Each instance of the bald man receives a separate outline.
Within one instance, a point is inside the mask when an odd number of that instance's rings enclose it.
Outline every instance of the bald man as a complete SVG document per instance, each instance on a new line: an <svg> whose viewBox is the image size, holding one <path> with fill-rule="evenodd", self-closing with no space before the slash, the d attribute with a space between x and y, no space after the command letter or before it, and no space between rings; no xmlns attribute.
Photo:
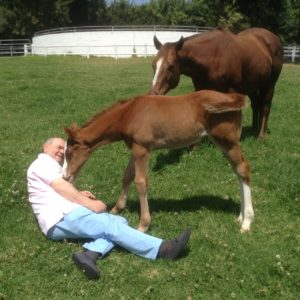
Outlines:
<svg viewBox="0 0 300 300"><path fill-rule="evenodd" d="M87 239L88 241L83 244L84 251L73 253L72 258L75 263L88 279L96 279L100 278L100 272L96 263L98 258L104 256L113 249L116 244L135 254L145 258L154 260L158 258L175 260L182 252L189 239L191 233L191 229L186 229L179 237L172 240L164 240L141 232L129 226L127 220L120 216L110 214L106 212L107 208L106 204L101 200L97 199L90 191L78 191L74 185L63 179L63 167L65 142L62 138L56 137L51 137L43 144L43 153L39 154L36 160L30 166L27 173L29 200L42 233L48 238L52 240L75 239Z"/></svg>

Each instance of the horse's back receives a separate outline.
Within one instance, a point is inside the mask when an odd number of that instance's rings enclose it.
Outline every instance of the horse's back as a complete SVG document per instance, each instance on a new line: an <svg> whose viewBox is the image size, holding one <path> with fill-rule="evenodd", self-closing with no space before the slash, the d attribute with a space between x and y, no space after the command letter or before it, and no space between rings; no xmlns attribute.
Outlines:
<svg viewBox="0 0 300 300"><path fill-rule="evenodd" d="M174 148L186 146L198 142L207 130L207 133L215 128L220 128L221 124L226 123L235 133L236 138L239 134L241 111L245 103L244 96L236 94L226 94L210 90L203 90L198 92L177 96L148 95L136 98L132 101L126 116L126 124L123 128L123 135L127 137L130 141L144 146L150 149L161 148Z"/></svg>
<svg viewBox="0 0 300 300"><path fill-rule="evenodd" d="M270 54L271 54L273 58L278 57L282 59L282 45L280 40L278 36L267 30L262 28L250 28L243 31L238 34L238 37L248 38L253 37L256 39L268 49Z"/></svg>
<svg viewBox="0 0 300 300"><path fill-rule="evenodd" d="M253 60L257 60L267 64L276 65L280 70L282 65L282 46L279 38L271 32L262 28L250 28L236 34L225 28L218 28L203 34L199 34L186 39L185 44L188 53L192 56L194 60L200 64L206 64L208 63L216 69L216 67L213 62L218 61L218 65L222 69L226 68L230 69L230 66L236 66L236 69L239 69L239 65L246 64Z"/></svg>
<svg viewBox="0 0 300 300"><path fill-rule="evenodd" d="M245 96L235 93L223 93L212 90L202 90L197 92L177 96L155 95L146 95L135 98L131 103L127 112L127 116L132 124L141 124L137 126L144 126L145 124L154 125L160 122L166 122L170 124L177 124L182 125L183 120L196 121L199 117L204 118L205 112L214 113L220 113L228 111L237 111L242 109L245 105Z"/></svg>
<svg viewBox="0 0 300 300"><path fill-rule="evenodd" d="M216 54L216 53L224 51L230 43L234 42L236 36L227 29L225 28L218 28L213 30L203 33L198 34L185 38L184 47L189 54L197 61L197 58L201 59L203 57L209 57Z"/></svg>

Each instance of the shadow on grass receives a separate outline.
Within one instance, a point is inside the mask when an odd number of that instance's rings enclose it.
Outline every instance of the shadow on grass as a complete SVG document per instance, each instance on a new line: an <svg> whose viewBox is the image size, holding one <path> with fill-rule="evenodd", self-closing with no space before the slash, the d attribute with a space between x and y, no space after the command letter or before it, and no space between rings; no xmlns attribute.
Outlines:
<svg viewBox="0 0 300 300"><path fill-rule="evenodd" d="M231 199L224 199L220 197L216 196L208 195L197 196L187 197L181 200L164 199L160 198L155 199L151 198L149 200L149 204L151 212L160 211L171 211L178 212L195 211L201 209L207 209L211 211L222 211L228 213L233 214L239 213L240 205ZM139 211L140 206L138 201L131 202L130 199L127 204L129 209Z"/></svg>
<svg viewBox="0 0 300 300"><path fill-rule="evenodd" d="M257 138L258 136L258 129L254 129L250 126L245 126L244 128L243 126L241 137L241 141L246 140L246 139L251 137L253 138Z"/></svg>
<svg viewBox="0 0 300 300"><path fill-rule="evenodd" d="M160 153L157 157L155 164L152 169L155 172L157 172L163 169L165 166L172 165L179 163L181 158L185 153L190 152L190 149L188 148L181 148L179 149L169 150L168 153Z"/></svg>
<svg viewBox="0 0 300 300"><path fill-rule="evenodd" d="M188 147L185 147L177 149L171 149L166 153L160 153L157 157L155 164L152 169L154 172L158 172L168 165L172 165L176 164L180 162L182 156L186 153L190 153L194 151L192 146ZM196 144L195 147L201 147L201 145L208 144L212 144L212 142L206 137L202 139L200 143Z"/></svg>

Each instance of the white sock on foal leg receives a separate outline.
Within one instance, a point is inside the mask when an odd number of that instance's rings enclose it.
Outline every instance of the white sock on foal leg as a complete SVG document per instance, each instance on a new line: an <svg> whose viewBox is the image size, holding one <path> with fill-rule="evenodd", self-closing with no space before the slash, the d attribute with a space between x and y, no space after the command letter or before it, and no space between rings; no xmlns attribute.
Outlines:
<svg viewBox="0 0 300 300"><path fill-rule="evenodd" d="M242 198L241 209L241 213L239 217L239 222L241 217L242 217L241 228L241 232L249 231L250 230L250 226L254 218L254 213L252 203L251 190L249 185L242 181L241 180Z"/></svg>

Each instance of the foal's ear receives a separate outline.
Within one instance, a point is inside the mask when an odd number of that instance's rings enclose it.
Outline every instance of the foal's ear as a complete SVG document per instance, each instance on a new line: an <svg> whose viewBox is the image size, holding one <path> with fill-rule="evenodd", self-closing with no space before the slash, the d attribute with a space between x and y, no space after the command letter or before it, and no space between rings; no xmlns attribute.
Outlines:
<svg viewBox="0 0 300 300"><path fill-rule="evenodd" d="M157 39L156 35L155 34L153 39L155 47L158 51L162 46L161 42Z"/></svg>
<svg viewBox="0 0 300 300"><path fill-rule="evenodd" d="M69 138L72 138L73 132L71 129L71 128L64 127L64 131Z"/></svg>
<svg viewBox="0 0 300 300"><path fill-rule="evenodd" d="M70 137L68 138L74 138L75 136L75 134L78 128L79 128L77 124L73 123L70 128L65 127L64 129L65 133Z"/></svg>
<svg viewBox="0 0 300 300"><path fill-rule="evenodd" d="M177 43L176 41L175 48L175 50L178 51L181 49L184 43L184 39L182 35L180 39Z"/></svg>
<svg viewBox="0 0 300 300"><path fill-rule="evenodd" d="M79 129L79 125L78 127L77 123L73 123L72 125L71 123L71 130L73 131L77 131Z"/></svg>

